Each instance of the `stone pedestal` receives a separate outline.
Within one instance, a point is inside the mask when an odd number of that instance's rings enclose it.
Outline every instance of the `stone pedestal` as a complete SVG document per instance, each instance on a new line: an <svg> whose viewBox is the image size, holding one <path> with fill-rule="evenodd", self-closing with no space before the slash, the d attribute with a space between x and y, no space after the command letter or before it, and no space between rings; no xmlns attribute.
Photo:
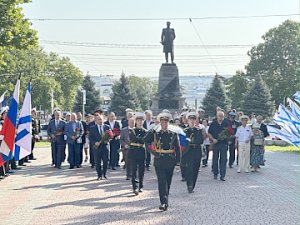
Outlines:
<svg viewBox="0 0 300 225"><path fill-rule="evenodd" d="M179 113L184 105L185 100L182 96L180 89L179 80L178 68L177 68L176 64L166 64L166 63L161 66L159 73L159 75L158 90L156 95L152 100L152 104L151 109L156 116L159 113L164 109L168 109L169 111L173 113L177 112Z"/></svg>

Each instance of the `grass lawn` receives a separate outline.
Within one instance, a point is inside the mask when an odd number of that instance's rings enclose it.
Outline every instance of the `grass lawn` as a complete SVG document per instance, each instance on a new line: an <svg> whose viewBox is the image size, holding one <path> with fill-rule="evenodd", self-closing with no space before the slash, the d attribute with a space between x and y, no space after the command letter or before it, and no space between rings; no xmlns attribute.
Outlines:
<svg viewBox="0 0 300 225"><path fill-rule="evenodd" d="M35 143L35 147L50 147L51 146L50 142L42 141L37 142Z"/></svg>
<svg viewBox="0 0 300 225"><path fill-rule="evenodd" d="M300 148L299 147L291 146L265 146L265 149L268 151L280 151L295 152L300 152Z"/></svg>

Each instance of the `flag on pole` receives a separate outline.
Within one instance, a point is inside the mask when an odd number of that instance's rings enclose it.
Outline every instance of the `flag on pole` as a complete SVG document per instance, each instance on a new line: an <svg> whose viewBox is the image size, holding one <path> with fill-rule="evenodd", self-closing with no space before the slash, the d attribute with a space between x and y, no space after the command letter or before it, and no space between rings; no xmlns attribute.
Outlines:
<svg viewBox="0 0 300 225"><path fill-rule="evenodd" d="M300 105L300 91L297 91L293 96L294 100L296 100Z"/></svg>
<svg viewBox="0 0 300 225"><path fill-rule="evenodd" d="M7 160L11 159L13 154L15 141L16 127L17 116L18 112L19 98L20 80L17 80L17 81L13 95L13 98L10 104L10 106L6 117L5 117L1 132L0 133L2 135L4 135L0 148L0 153L2 153L2 156L3 160L7 161Z"/></svg>
<svg viewBox="0 0 300 225"><path fill-rule="evenodd" d="M289 98L287 100L291 109L292 113L300 120L300 107L293 101Z"/></svg>
<svg viewBox="0 0 300 225"><path fill-rule="evenodd" d="M3 104L5 99L5 95L7 91L5 91L0 97L0 108L1 108L6 105Z"/></svg>
<svg viewBox="0 0 300 225"><path fill-rule="evenodd" d="M274 136L291 144L292 145L299 147L300 146L300 142L299 137L296 136L285 131L286 130L278 129L277 128L267 125L267 129L269 134Z"/></svg>
<svg viewBox="0 0 300 225"><path fill-rule="evenodd" d="M32 137L31 132L32 123L31 114L31 87L29 82L28 86L24 100L20 115L18 122L17 137L16 135L15 143L14 156L15 160L19 160L31 154Z"/></svg>

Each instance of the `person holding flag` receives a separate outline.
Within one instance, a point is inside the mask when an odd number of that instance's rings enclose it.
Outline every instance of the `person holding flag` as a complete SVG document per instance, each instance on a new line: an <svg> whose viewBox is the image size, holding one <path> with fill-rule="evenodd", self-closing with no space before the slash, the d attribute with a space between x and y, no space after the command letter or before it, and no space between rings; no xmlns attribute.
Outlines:
<svg viewBox="0 0 300 225"><path fill-rule="evenodd" d="M188 121L188 127L183 130L186 134L186 138L188 142L187 148L182 153L182 158L185 159L187 165L186 172L186 176L188 193L193 193L194 188L197 180L199 169L201 163L202 153L202 146L204 139L205 134L205 130L195 127L195 125L198 115L196 112L189 112L186 116L186 117Z"/></svg>
<svg viewBox="0 0 300 225"><path fill-rule="evenodd" d="M158 115L157 119L160 121L161 130L156 131L156 126L148 131L144 139L145 143L149 144L148 150L155 156L154 161L154 165L157 176L160 201L161 205L159 207L160 211L165 211L168 209L169 203L168 199L173 173L176 163L180 163L180 150L178 137L177 133L174 132L169 129L169 122L172 118L171 113L163 112Z"/></svg>
<svg viewBox="0 0 300 225"><path fill-rule="evenodd" d="M12 170L13 169L21 169L16 166L15 161L13 157L13 153L15 145L16 127L18 111L19 101L19 99L20 79L18 79L16 84L15 87L12 100L10 104L10 106L4 119L3 125L1 130L0 135L3 135L3 137L0 148L0 153L2 154L2 158L5 162L6 161L10 160Z"/></svg>

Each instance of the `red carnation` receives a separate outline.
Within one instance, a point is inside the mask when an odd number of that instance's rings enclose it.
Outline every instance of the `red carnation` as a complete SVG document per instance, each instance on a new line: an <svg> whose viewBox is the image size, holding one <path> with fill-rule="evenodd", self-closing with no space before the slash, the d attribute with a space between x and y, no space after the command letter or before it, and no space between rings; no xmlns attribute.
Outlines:
<svg viewBox="0 0 300 225"><path fill-rule="evenodd" d="M118 128L113 128L113 132L115 136L119 136L120 134L120 129Z"/></svg>
<svg viewBox="0 0 300 225"><path fill-rule="evenodd" d="M111 130L107 130L106 132L110 138L111 140L113 137L113 132Z"/></svg>
<svg viewBox="0 0 300 225"><path fill-rule="evenodd" d="M231 135L233 136L234 135L234 131L232 127L228 127L226 128L230 134Z"/></svg>

